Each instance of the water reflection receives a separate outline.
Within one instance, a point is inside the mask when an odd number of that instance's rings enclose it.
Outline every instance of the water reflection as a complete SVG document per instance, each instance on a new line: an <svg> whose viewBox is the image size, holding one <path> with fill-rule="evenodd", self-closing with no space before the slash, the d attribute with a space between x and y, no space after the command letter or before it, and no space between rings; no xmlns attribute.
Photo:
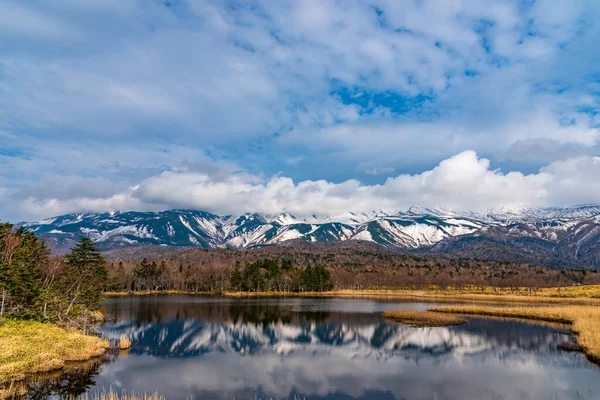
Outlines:
<svg viewBox="0 0 600 400"><path fill-rule="evenodd" d="M100 329L103 334L116 339L123 333L132 339L133 345L126 357L119 357L86 375L98 374L86 386L163 393L169 398L244 398L267 397L439 399L526 399L575 398L576 391L600 393L600 373L579 354L562 352L556 348L558 343L573 340L563 328L534 325L512 321L489 320L472 318L467 325L444 328L415 328L385 322L379 311L398 306L425 308L424 304L403 304L365 300L301 299L279 300L232 300L190 297L117 298L108 300L105 308L110 320Z"/></svg>
<svg viewBox="0 0 600 400"><path fill-rule="evenodd" d="M71 398L75 396L85 394L89 388L96 385L96 378L100 371L101 365L105 365L116 359L114 353L109 353L101 358L82 363L69 365L58 373L50 373L37 375L23 384L27 392L26 399L45 399L51 396L62 398ZM17 383L16 392L18 393L22 390Z"/></svg>

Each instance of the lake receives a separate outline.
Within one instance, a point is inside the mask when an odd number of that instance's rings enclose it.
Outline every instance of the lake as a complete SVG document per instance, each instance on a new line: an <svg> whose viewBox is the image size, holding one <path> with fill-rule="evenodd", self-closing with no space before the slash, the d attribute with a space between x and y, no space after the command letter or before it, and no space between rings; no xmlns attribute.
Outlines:
<svg viewBox="0 0 600 400"><path fill-rule="evenodd" d="M247 299L189 296L112 297L102 303L108 320L99 331L108 338L116 339L123 334L131 338L133 345L129 351L111 351L103 360L73 367L51 379L31 383L30 398L43 398L51 392L76 395L88 388L93 392L110 389L163 394L169 399L251 399L261 398L455 400L487 399L589 399L600 397L600 370L579 354L560 350L557 344L574 341L568 330L562 326L538 325L517 321L471 318L462 326L430 328L415 328L382 320L381 313L387 309L404 308L426 309L435 304L384 300L319 298Z"/></svg>

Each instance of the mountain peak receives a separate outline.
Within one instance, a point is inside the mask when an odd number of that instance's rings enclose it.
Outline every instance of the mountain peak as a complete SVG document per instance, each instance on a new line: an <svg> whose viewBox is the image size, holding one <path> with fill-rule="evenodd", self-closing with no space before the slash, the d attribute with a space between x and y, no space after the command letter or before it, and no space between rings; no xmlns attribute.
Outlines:
<svg viewBox="0 0 600 400"><path fill-rule="evenodd" d="M543 261L572 253L574 266L584 262L600 245L600 205L585 205L565 208L515 209L492 210L478 213L459 213L442 208L411 207L404 212L390 213L384 211L360 212L345 212L332 215L300 217L287 212L271 216L254 213L222 216L199 210L168 210L157 212L113 212L98 214L69 214L23 225L45 239L49 246L58 252L64 252L71 248L80 237L87 236L94 240L102 250L141 245L186 246L206 248L248 248L277 245L287 242L331 243L360 240L401 251L420 249L445 252L458 251L467 256L487 258L496 253L519 252L535 243L537 247L529 252L560 252L543 259ZM514 249L493 250L505 245L514 240Z"/></svg>

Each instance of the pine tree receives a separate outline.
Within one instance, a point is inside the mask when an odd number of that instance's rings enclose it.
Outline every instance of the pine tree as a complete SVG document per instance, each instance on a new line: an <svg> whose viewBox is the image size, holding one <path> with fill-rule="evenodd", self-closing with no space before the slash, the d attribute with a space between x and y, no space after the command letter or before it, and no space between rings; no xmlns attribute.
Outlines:
<svg viewBox="0 0 600 400"><path fill-rule="evenodd" d="M244 271L244 288L249 291L254 291L259 292L263 286L263 278L262 274L260 270L260 262L257 262L247 265Z"/></svg>
<svg viewBox="0 0 600 400"><path fill-rule="evenodd" d="M323 265L320 264L315 267L316 285L316 289L319 291L328 291L333 289L333 284L330 273Z"/></svg>
<svg viewBox="0 0 600 400"><path fill-rule="evenodd" d="M285 271L288 271L292 269L293 267L293 263L291 259L286 257L286 258L283 259L281 263L281 269Z"/></svg>
<svg viewBox="0 0 600 400"><path fill-rule="evenodd" d="M92 241L84 236L66 257L67 262L74 268L77 276L81 302L87 307L92 309L96 308L101 300L101 294L106 282L108 278L108 272L106 266L106 262L102 255L96 248Z"/></svg>
<svg viewBox="0 0 600 400"><path fill-rule="evenodd" d="M0 279L1 313L10 313L18 317L34 317L36 313L36 306L40 303L41 289L41 266L47 262L49 252L44 243L31 232L21 228L13 231L13 224L3 223L0 226Z"/></svg>
<svg viewBox="0 0 600 400"><path fill-rule="evenodd" d="M240 262L236 260L230 279L230 289L237 292L242 290L244 286L244 279L240 269Z"/></svg>
<svg viewBox="0 0 600 400"><path fill-rule="evenodd" d="M303 272L302 277L304 285L305 290L310 291L327 291L333 289L333 284L330 273L324 266L319 264L314 267L308 266Z"/></svg>

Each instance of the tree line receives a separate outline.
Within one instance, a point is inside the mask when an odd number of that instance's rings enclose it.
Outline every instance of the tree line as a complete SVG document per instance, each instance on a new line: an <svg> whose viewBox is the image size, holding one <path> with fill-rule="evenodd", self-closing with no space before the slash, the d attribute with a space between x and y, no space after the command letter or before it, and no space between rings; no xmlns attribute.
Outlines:
<svg viewBox="0 0 600 400"><path fill-rule="evenodd" d="M280 260L268 259L260 259L242 266L237 260L231 268L214 268L197 265L179 263L178 267L174 268L164 260L157 262L144 258L132 267L126 268L122 262L109 265L110 277L106 290L121 291L147 291L176 290L196 292L278 292L282 293L293 292L315 292L332 290L334 286L329 270L321 264L304 268L296 267L288 257Z"/></svg>
<svg viewBox="0 0 600 400"><path fill-rule="evenodd" d="M112 260L108 266L110 278L107 291L146 291L175 290L197 292L216 292L235 291L254 292L267 291L284 293L329 290L327 288L360 290L367 289L426 289L432 286L443 288L480 288L483 292L486 288L493 287L503 290L517 291L521 288L563 287L575 285L600 283L600 274L592 271L578 270L555 270L530 264L466 259L445 258L391 253L380 250L369 250L346 248L314 248L272 247L247 250L217 249L171 249L140 247L108 252L107 256Z"/></svg>
<svg viewBox="0 0 600 400"><path fill-rule="evenodd" d="M462 259L435 258L385 252L380 250L347 248L317 249L286 247L274 247L242 251L227 249L173 249L166 251L151 248L125 249L119 253L110 252L105 255L113 261L108 264L90 239L84 237L67 256L52 256L40 238L22 228L15 229L11 224L1 223L0 228L0 318L6 316L44 320L67 325L83 326L94 316L103 291L149 291L176 290L194 292L308 292L338 289L405 289L426 288L430 286L458 288L472 286L517 290L520 286L530 288L600 283L600 274L590 271L559 271L528 264Z"/></svg>
<svg viewBox="0 0 600 400"><path fill-rule="evenodd" d="M16 229L11 223L0 223L0 320L7 317L25 319L33 319L55 323L59 325L85 329L90 323L100 318L97 312L108 278L108 272L105 259L95 247L92 241L86 237L82 238L66 257L51 257L50 252L41 239L36 237L33 233L21 227Z"/></svg>

